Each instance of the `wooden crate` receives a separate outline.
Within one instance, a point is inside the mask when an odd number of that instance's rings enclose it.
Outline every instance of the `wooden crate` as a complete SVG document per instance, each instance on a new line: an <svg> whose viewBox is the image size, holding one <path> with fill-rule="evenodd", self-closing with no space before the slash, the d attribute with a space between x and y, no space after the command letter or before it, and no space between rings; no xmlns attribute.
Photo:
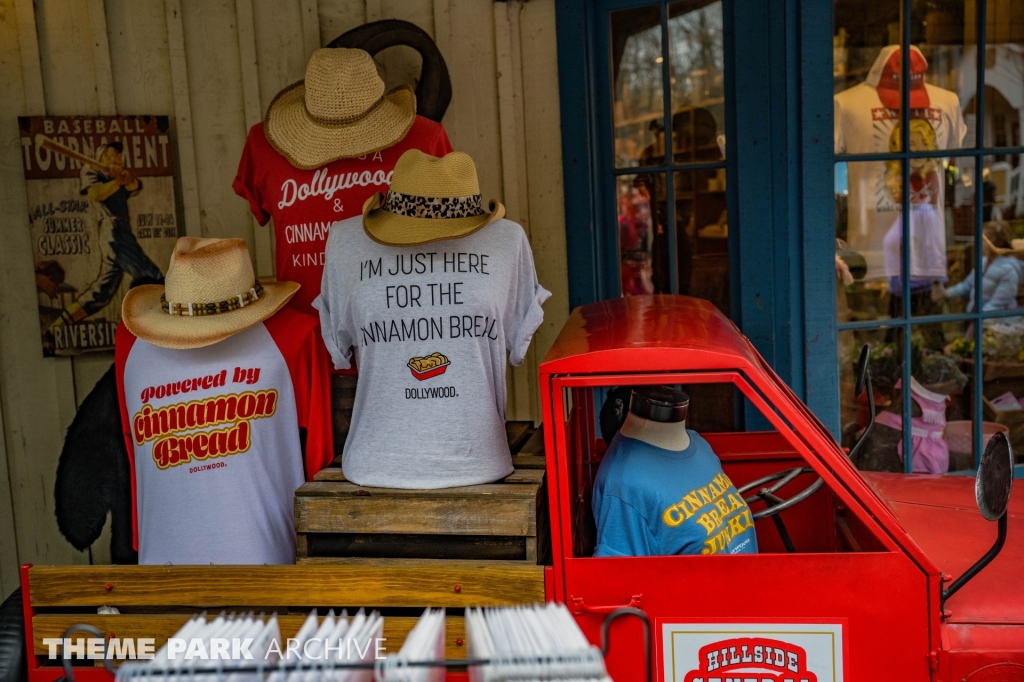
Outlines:
<svg viewBox="0 0 1024 682"><path fill-rule="evenodd" d="M998 361L985 360L982 365L982 386L983 416L984 420L1007 426L1009 430L1008 437L1015 457L1019 462L1024 455L1024 411L1003 411L994 409L990 401L1007 392L1019 397L1024 395L1024 362ZM965 359L963 372L973 380L974 364L972 359ZM968 398L973 405L973 390L968 390ZM969 466L973 469L973 455Z"/></svg>
<svg viewBox="0 0 1024 682"><path fill-rule="evenodd" d="M465 658L463 609L468 606L498 606L544 601L544 568L519 562L339 559L326 566L40 566L27 568L34 654L44 657L47 651L43 637L60 637L70 624L89 623L108 636L123 638L152 637L158 648L194 614L204 610L213 613L220 611L278 613L282 637L293 636L313 606L324 616L329 608L347 608L351 616L357 608L380 609L385 616L384 631L387 651L396 652L415 623L421 608L443 606L450 610L446 620L446 655L450 658ZM96 614L96 606L117 606L120 614Z"/></svg>
<svg viewBox="0 0 1024 682"><path fill-rule="evenodd" d="M331 375L332 423L334 447L334 453L337 458L341 456L346 438L350 428L356 389L358 379L356 375Z"/></svg>
<svg viewBox="0 0 1024 682"><path fill-rule="evenodd" d="M1024 456L1024 410L998 410L993 406L988 397L983 396L983 402L984 420L1003 425L1009 428L1008 438L1016 461L1021 461ZM973 455L969 468L974 468Z"/></svg>
<svg viewBox="0 0 1024 682"><path fill-rule="evenodd" d="M543 434L526 422L508 422L506 429L516 471L498 483L433 490L411 490L362 487L346 480L340 465L340 457L296 491L294 508L297 539L297 563L320 563L348 557L498 560L538 563L538 536L547 543Z"/></svg>

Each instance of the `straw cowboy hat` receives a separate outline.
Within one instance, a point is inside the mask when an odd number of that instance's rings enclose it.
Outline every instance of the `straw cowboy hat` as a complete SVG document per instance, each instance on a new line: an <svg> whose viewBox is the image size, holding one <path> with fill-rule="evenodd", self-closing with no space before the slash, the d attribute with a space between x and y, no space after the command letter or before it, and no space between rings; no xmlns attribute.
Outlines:
<svg viewBox="0 0 1024 682"><path fill-rule="evenodd" d="M158 346L175 349L199 348L213 344L271 317L285 305L301 286L294 282L261 283L255 278L245 241L241 239L224 239L181 237L176 243L165 278L166 285L142 285L129 290L122 303L122 319L127 328L137 337Z"/></svg>
<svg viewBox="0 0 1024 682"><path fill-rule="evenodd" d="M398 246L420 245L435 241L464 237L503 217L506 209L499 202L491 201L487 210L483 209L475 163L465 152L451 152L440 159L411 148L398 159L387 195L376 193L365 202L363 209L363 228L368 237L379 244Z"/></svg>
<svg viewBox="0 0 1024 682"><path fill-rule="evenodd" d="M341 48L327 48L314 51L307 65L305 79L285 88L274 99L268 108L264 124L265 135L272 146L294 166L306 170L316 169L338 159L358 157L391 147L404 137L414 122L416 110L415 96L411 88L405 85L386 95L372 57L364 50Z"/></svg>

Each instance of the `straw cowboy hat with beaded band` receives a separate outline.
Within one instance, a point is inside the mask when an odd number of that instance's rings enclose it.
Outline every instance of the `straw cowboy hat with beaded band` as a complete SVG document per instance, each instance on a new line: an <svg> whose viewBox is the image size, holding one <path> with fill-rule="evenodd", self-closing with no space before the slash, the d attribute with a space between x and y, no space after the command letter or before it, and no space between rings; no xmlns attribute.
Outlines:
<svg viewBox="0 0 1024 682"><path fill-rule="evenodd" d="M271 102L264 121L264 131L269 143L295 167L312 171L338 159L358 157L391 147L405 137L415 120L416 104L414 91L406 85L386 94L372 57L363 50L343 48L326 48L315 51L307 64L305 79L285 88Z"/></svg>
<svg viewBox="0 0 1024 682"><path fill-rule="evenodd" d="M387 194L374 193L365 203L363 209L363 228L368 237L377 243L394 246L414 246L442 240L464 237L503 217L506 209L499 202L491 201L487 209L483 209L475 163L466 153L452 152L440 158L412 149L405 152L397 162Z"/></svg>
<svg viewBox="0 0 1024 682"><path fill-rule="evenodd" d="M165 278L165 285L142 285L127 291L122 306L122 318L125 325L135 336L160 347L176 349L191 349L211 345L271 317L283 307L298 290L300 285L294 282L261 283L255 278L245 241L241 239L205 239L183 236L176 243Z"/></svg>

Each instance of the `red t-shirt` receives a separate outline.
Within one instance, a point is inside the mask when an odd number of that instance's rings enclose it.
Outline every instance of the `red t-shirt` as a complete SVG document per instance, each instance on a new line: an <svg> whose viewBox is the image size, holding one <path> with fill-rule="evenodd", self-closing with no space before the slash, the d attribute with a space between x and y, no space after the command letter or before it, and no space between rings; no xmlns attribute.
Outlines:
<svg viewBox="0 0 1024 682"><path fill-rule="evenodd" d="M166 349L137 338L122 324L118 326L115 348L116 375L123 430L131 469L134 541L142 564L293 563L294 553L293 491L334 459L327 360L316 318L286 307L268 319L210 346L185 350ZM299 431L306 431L304 457Z"/></svg>
<svg viewBox="0 0 1024 682"><path fill-rule="evenodd" d="M397 160L407 150L414 148L439 158L453 150L442 125L417 115L413 124L403 139L390 148L358 158L340 159L316 170L301 170L294 167L270 145L265 136L262 122L255 125L250 130L233 185L234 191L249 202L252 213L262 226L273 217L275 230L276 277L280 281L296 281L302 286L290 303L301 311L317 315L311 304L320 292L328 227L335 222L361 213L364 202L375 192L386 192Z"/></svg>

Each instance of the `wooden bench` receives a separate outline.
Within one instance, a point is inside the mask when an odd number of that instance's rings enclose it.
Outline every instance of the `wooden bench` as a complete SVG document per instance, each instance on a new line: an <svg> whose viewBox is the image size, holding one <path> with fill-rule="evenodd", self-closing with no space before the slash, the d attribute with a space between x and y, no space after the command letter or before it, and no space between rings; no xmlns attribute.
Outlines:
<svg viewBox="0 0 1024 682"><path fill-rule="evenodd" d="M349 559L333 561L330 565L270 566L22 566L22 585L26 616L26 637L30 647L29 682L51 682L64 674L58 661L49 661L43 638L60 638L69 626L82 623L95 626L107 637L129 638L154 637L157 649L195 613L228 611L278 614L282 637L292 637L313 607L323 616L329 608L347 608L351 616L359 607L382 610L387 651L397 652L423 607L444 606L450 610L446 625L446 655L450 658L465 658L463 608L470 606L494 606L545 601L545 568L524 562ZM102 668L82 668L77 682L110 681ZM120 614L96 614L98 606L116 606Z"/></svg>
<svg viewBox="0 0 1024 682"><path fill-rule="evenodd" d="M491 484L432 490L407 490L362 487L346 480L338 459L297 490L294 507L298 563L323 563L351 557L511 560L538 563L538 538L545 543L547 537L543 508L548 504L543 490L544 466L543 433L527 422L510 422L505 426L516 471L504 480Z"/></svg>

